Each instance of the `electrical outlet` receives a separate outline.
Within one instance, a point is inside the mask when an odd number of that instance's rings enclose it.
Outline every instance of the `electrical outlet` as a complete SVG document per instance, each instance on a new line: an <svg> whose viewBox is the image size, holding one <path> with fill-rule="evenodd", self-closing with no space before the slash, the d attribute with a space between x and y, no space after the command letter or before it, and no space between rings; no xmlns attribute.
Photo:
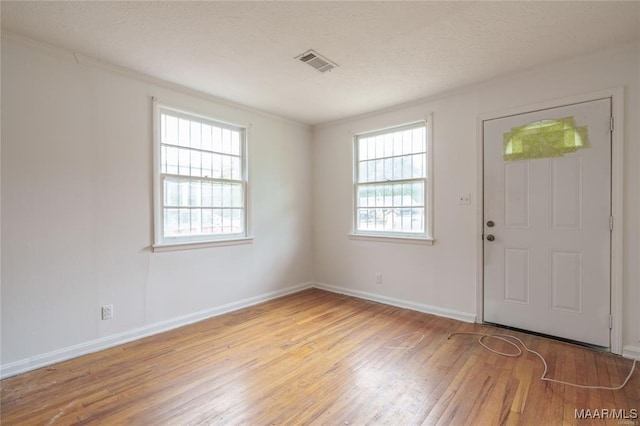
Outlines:
<svg viewBox="0 0 640 426"><path fill-rule="evenodd" d="M382 284L382 274L380 273L376 273L376 277L375 275L376 280L376 284Z"/></svg>
<svg viewBox="0 0 640 426"><path fill-rule="evenodd" d="M108 320L113 318L113 307L112 303L107 305L103 305L101 309L102 319L103 320Z"/></svg>

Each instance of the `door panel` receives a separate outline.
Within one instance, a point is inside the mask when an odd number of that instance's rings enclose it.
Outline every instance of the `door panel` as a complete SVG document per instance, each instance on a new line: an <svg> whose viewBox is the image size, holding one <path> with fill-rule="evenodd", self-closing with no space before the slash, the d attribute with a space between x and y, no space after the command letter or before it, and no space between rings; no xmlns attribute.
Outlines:
<svg viewBox="0 0 640 426"><path fill-rule="evenodd" d="M583 169L581 157L571 157L567 158L552 159L552 166L551 186L552 196L551 201L552 229L581 229L582 225L582 196L583 192L582 183L583 179L582 174Z"/></svg>
<svg viewBox="0 0 640 426"><path fill-rule="evenodd" d="M583 266L581 252L551 251L551 281L552 301L551 305L552 309L563 310L580 314L582 311L582 299L583 285L582 274Z"/></svg>
<svg viewBox="0 0 640 426"><path fill-rule="evenodd" d="M486 321L524 329L606 347L610 346L609 314L610 310L610 237L609 220L611 213L611 135L610 130L611 100L607 98L578 104L484 121L484 317ZM486 226L488 221L495 222L493 227Z"/></svg>
<svg viewBox="0 0 640 426"><path fill-rule="evenodd" d="M529 219L530 215L529 204L529 179L530 181L529 164L525 161L513 162L504 165L504 187L505 209L504 213L505 221L504 226L510 228L529 228Z"/></svg>
<svg viewBox="0 0 640 426"><path fill-rule="evenodd" d="M505 254L504 259L505 300L511 302L529 303L529 250L523 249L506 248L504 251Z"/></svg>

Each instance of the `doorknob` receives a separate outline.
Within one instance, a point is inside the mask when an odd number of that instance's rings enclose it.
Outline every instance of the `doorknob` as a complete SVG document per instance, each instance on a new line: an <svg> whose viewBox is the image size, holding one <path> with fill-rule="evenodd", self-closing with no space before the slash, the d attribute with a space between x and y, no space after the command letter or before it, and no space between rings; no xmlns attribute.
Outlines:
<svg viewBox="0 0 640 426"><path fill-rule="evenodd" d="M487 235L486 239L489 241L493 241L495 240L495 236L492 234L488 234L490 235Z"/></svg>

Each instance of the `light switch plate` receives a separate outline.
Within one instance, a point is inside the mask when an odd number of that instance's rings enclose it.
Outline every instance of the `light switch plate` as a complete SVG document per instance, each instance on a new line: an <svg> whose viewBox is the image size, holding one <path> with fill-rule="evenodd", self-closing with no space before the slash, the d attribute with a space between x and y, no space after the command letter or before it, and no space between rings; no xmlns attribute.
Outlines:
<svg viewBox="0 0 640 426"><path fill-rule="evenodd" d="M467 205L471 204L471 194L469 193L464 193L459 196L459 204L462 205Z"/></svg>

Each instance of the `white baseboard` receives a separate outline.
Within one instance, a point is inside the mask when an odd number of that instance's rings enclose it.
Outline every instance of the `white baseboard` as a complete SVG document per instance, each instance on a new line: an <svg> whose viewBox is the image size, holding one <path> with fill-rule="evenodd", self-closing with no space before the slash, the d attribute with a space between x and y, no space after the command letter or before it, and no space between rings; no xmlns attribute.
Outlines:
<svg viewBox="0 0 640 426"><path fill-rule="evenodd" d="M251 306L314 287L314 283L308 282L284 289L271 292L183 316L151 324L120 333L107 336L39 355L5 364L0 367L0 378L5 378L91 353L106 349L139 339L193 323Z"/></svg>
<svg viewBox="0 0 640 426"><path fill-rule="evenodd" d="M467 313L429 305L402 300L385 296L374 293L366 292L328 284L316 282L313 287L335 293L343 294L380 303L438 316L454 319L465 322L472 323L476 321L476 314Z"/></svg>
<svg viewBox="0 0 640 426"><path fill-rule="evenodd" d="M623 347L623 350L622 355L626 358L635 359L640 358L640 347L636 346L630 346L628 345Z"/></svg>
<svg viewBox="0 0 640 426"><path fill-rule="evenodd" d="M470 323L476 322L476 316L472 314L394 298L381 295L318 282L308 282L284 289L271 292L179 317L93 340L47 353L16 361L0 366L0 378L8 377L102 350L193 323L268 301L310 288L316 288L334 293L343 294L363 299L420 312ZM624 346L622 355L627 358L634 359L640 357L640 346Z"/></svg>

